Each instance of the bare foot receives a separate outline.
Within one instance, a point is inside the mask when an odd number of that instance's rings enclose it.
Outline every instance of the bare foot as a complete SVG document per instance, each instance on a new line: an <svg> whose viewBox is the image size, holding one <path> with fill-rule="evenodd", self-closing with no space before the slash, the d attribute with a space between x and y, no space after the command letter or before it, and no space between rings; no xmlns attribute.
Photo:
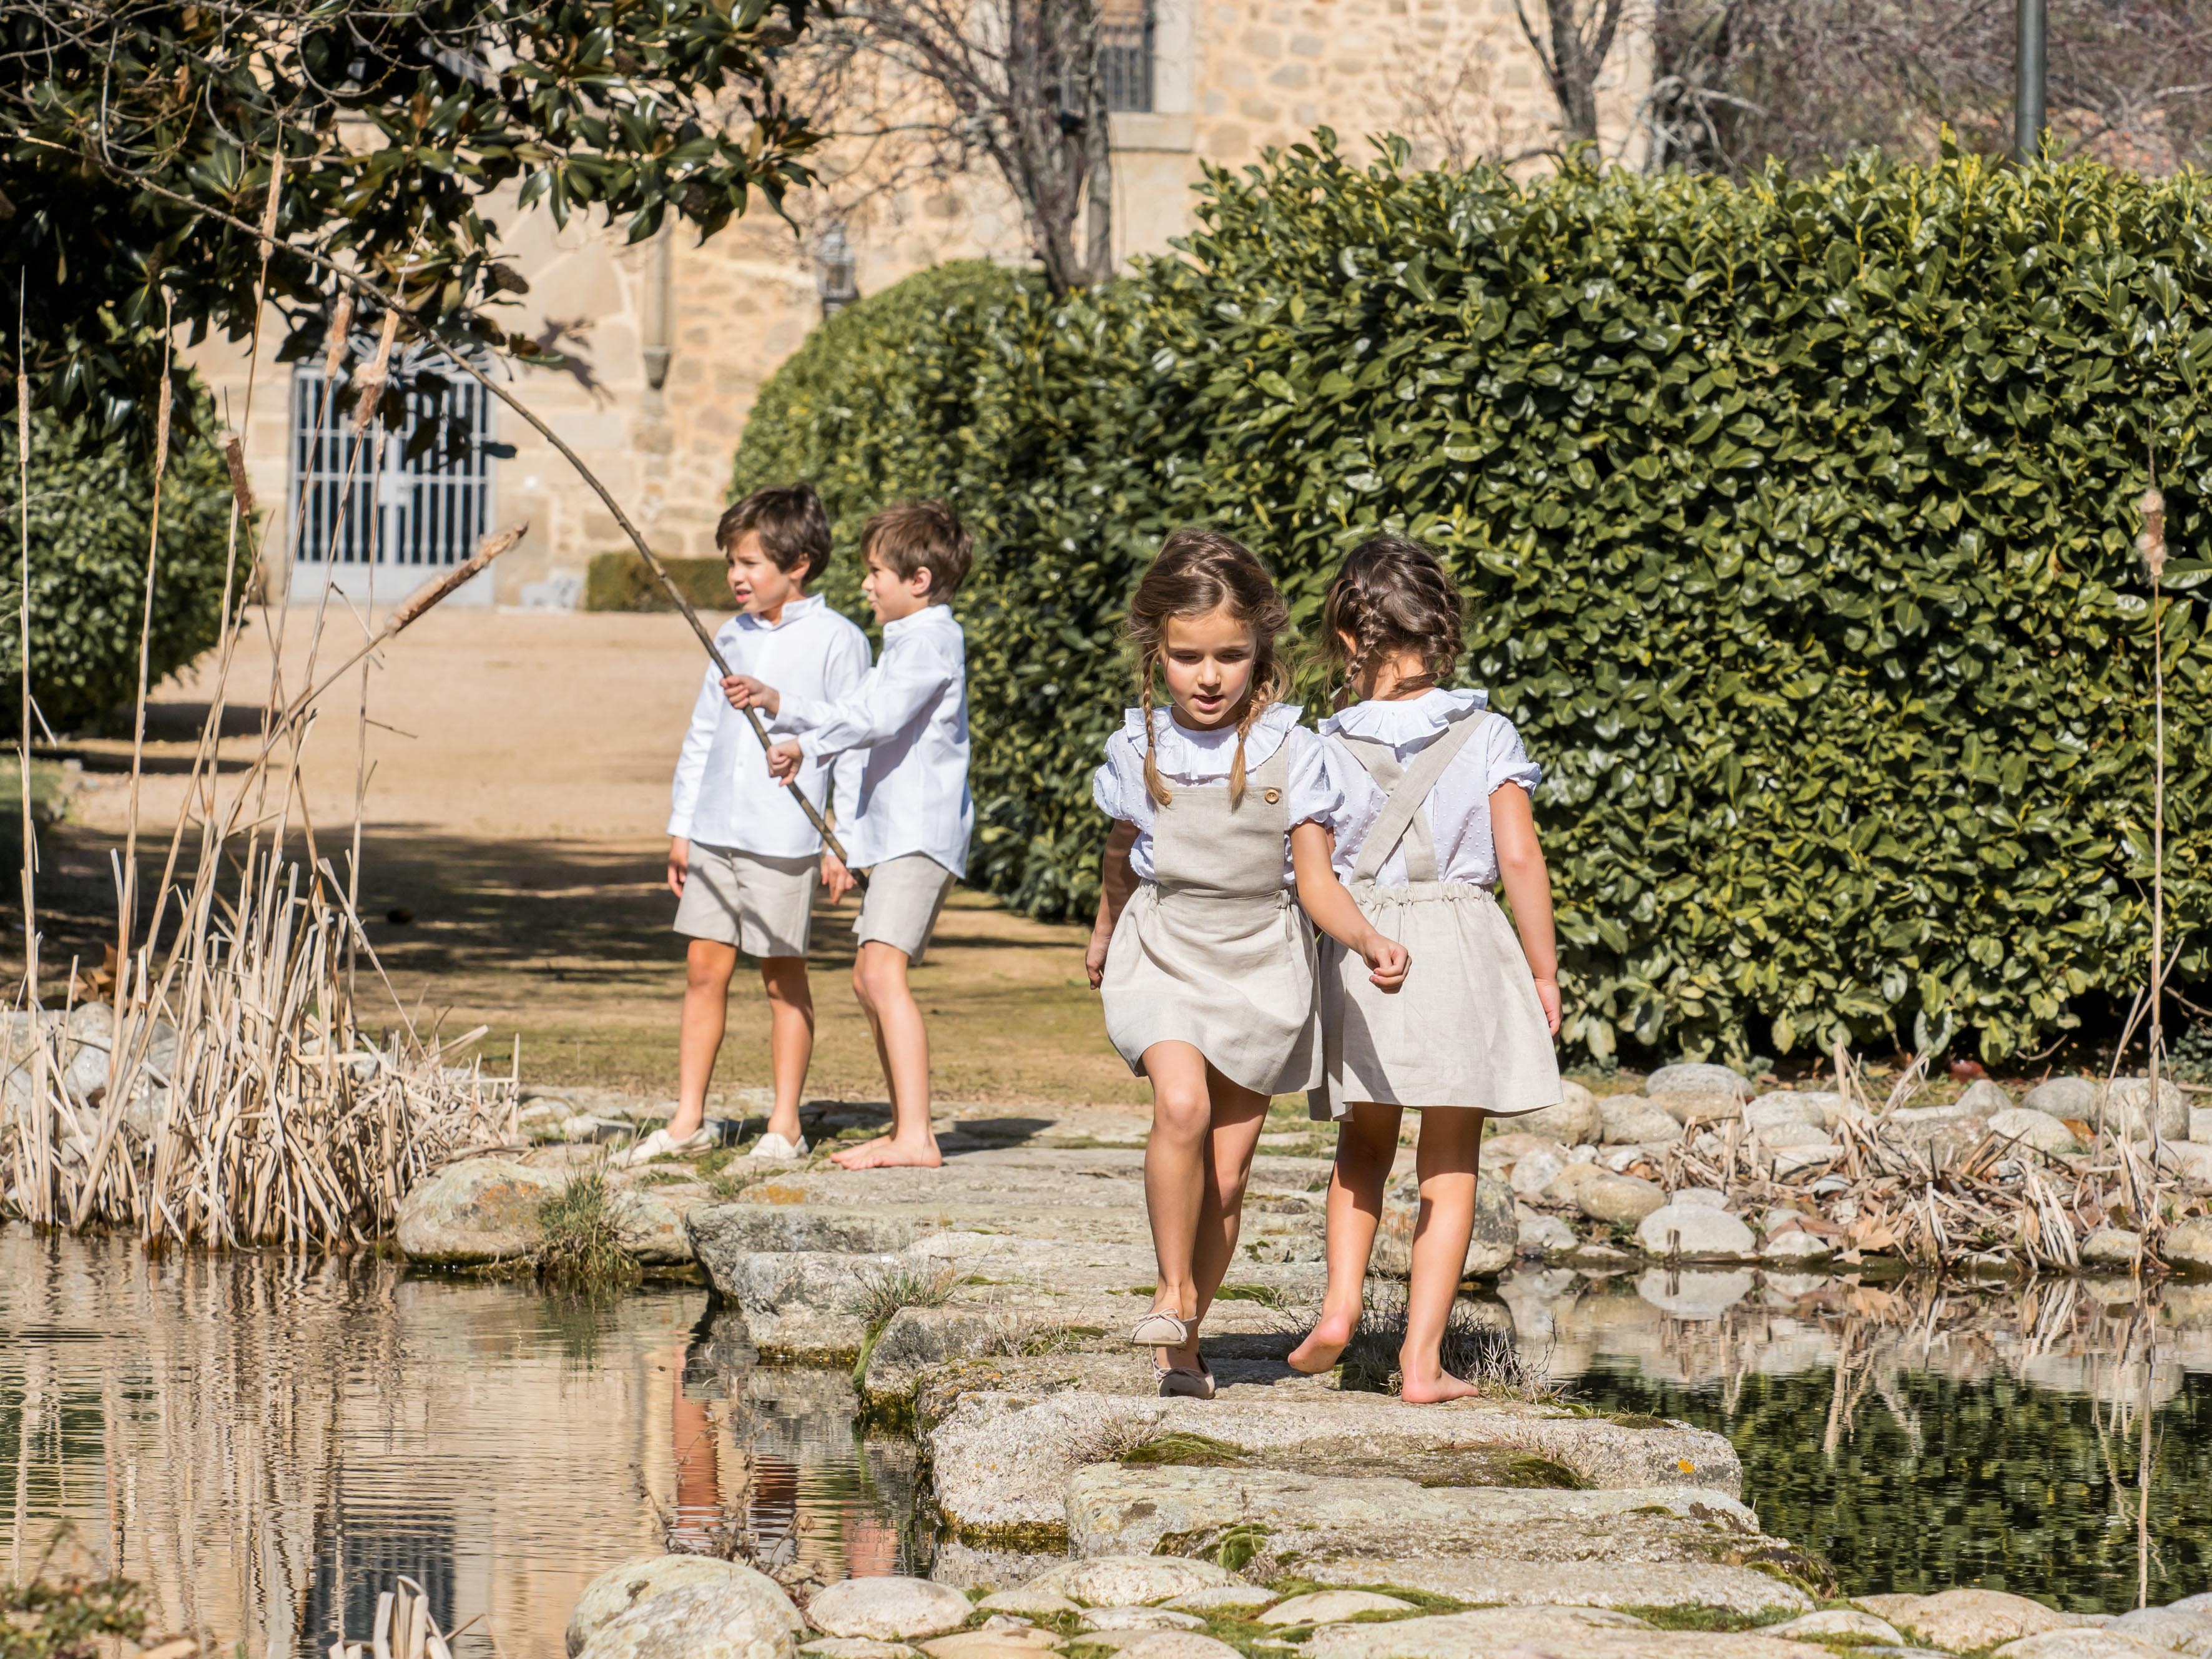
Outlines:
<svg viewBox="0 0 2212 1659"><path fill-rule="evenodd" d="M933 1137L923 1141L909 1141L890 1136L880 1136L830 1154L831 1161L842 1169L852 1170L890 1167L940 1168L943 1159Z"/></svg>
<svg viewBox="0 0 2212 1659"><path fill-rule="evenodd" d="M1291 1369L1303 1374L1317 1375L1328 1371L1338 1364L1357 1327L1357 1314L1346 1316L1324 1313L1308 1336L1287 1356Z"/></svg>
<svg viewBox="0 0 2212 1659"><path fill-rule="evenodd" d="M1409 1404L1439 1403L1462 1398L1476 1397L1480 1392L1475 1385L1439 1369L1431 1376L1418 1378L1410 1373L1403 1373L1401 1393L1401 1399Z"/></svg>

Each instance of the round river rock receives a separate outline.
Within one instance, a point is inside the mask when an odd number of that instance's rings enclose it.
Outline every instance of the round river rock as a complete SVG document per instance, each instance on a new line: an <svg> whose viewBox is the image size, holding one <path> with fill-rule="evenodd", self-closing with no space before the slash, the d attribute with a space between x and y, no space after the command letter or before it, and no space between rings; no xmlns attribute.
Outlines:
<svg viewBox="0 0 2212 1659"><path fill-rule="evenodd" d="M971 1610L967 1597L957 1589L923 1579L902 1577L872 1577L843 1580L822 1589L810 1602L807 1617L817 1628L834 1637L863 1638L878 1641L902 1641L933 1636L957 1628L965 1622Z"/></svg>

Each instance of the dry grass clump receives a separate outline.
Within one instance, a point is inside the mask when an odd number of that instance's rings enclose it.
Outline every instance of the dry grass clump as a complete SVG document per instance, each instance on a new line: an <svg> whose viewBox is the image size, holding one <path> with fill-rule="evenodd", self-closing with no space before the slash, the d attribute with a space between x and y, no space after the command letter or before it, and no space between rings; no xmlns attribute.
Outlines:
<svg viewBox="0 0 2212 1659"><path fill-rule="evenodd" d="M848 1304L848 1311L862 1319L873 1331L879 1331L899 1312L908 1307L934 1308L946 1304L960 1277L956 1267L946 1267L929 1273L906 1267L860 1274L860 1288Z"/></svg>
<svg viewBox="0 0 2212 1659"><path fill-rule="evenodd" d="M1463 1299L1455 1302L1439 1350L1445 1372L1477 1386L1485 1397L1549 1403L1563 1397L1563 1386L1551 1377L1542 1358L1532 1360L1522 1352L1510 1330L1490 1321L1477 1304ZM1370 1280L1361 1320L1342 1358L1345 1382L1352 1388L1395 1393L1400 1386L1398 1355L1405 1340L1407 1320L1406 1290L1392 1282Z"/></svg>
<svg viewBox="0 0 2212 1659"><path fill-rule="evenodd" d="M639 1277L638 1265L624 1247L613 1209L615 1193L600 1170L581 1172L543 1202L538 1215L542 1237L532 1259L539 1279L572 1287L588 1288L629 1283Z"/></svg>

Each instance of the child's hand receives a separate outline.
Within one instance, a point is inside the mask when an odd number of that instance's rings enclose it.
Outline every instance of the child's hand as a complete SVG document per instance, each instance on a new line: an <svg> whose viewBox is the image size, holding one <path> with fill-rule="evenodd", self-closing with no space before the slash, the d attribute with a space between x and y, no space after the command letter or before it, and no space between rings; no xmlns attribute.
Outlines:
<svg viewBox="0 0 2212 1659"><path fill-rule="evenodd" d="M1402 986L1410 967L1410 956L1403 945L1371 930L1360 946L1360 953L1370 970L1370 981L1384 992L1395 992Z"/></svg>
<svg viewBox="0 0 2212 1659"><path fill-rule="evenodd" d="M672 892L681 898L688 875L689 858L688 838L676 836L671 838L666 866L666 882Z"/></svg>
<svg viewBox="0 0 2212 1659"><path fill-rule="evenodd" d="M855 879L848 866L833 853L824 848L821 863L821 879L830 904L836 906L856 884Z"/></svg>
<svg viewBox="0 0 2212 1659"><path fill-rule="evenodd" d="M1540 1005L1544 1012L1549 1033L1556 1038L1561 1027L1561 993L1556 978L1538 976L1534 981Z"/></svg>
<svg viewBox="0 0 2212 1659"><path fill-rule="evenodd" d="M767 763L770 776L780 785L788 786L797 776L803 759L801 748L798 742L787 740L771 746L767 752Z"/></svg>
<svg viewBox="0 0 2212 1659"><path fill-rule="evenodd" d="M1111 936L1095 928L1085 951L1085 966L1091 987L1096 991L1101 987Z"/></svg>
<svg viewBox="0 0 2212 1659"><path fill-rule="evenodd" d="M733 674L724 678L720 684L726 697L733 708L741 710L750 708L759 708L772 718L780 711L780 696L775 689L750 676Z"/></svg>

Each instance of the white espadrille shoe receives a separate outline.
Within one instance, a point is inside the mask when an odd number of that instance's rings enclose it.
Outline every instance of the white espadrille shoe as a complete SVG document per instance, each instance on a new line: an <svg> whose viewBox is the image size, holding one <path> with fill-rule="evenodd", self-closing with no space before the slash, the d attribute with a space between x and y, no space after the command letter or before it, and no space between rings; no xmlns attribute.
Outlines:
<svg viewBox="0 0 2212 1659"><path fill-rule="evenodd" d="M803 1134L795 1142L778 1133L764 1133L750 1150L749 1156L754 1159L769 1160L792 1160L807 1156L810 1147Z"/></svg>

